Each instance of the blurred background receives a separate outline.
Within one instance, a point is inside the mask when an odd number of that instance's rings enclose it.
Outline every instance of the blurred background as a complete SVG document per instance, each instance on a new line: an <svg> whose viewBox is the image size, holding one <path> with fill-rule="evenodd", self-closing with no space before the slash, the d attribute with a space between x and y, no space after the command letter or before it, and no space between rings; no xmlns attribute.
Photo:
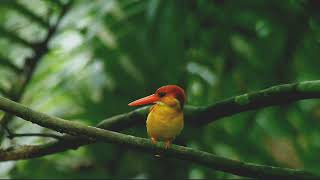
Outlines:
<svg viewBox="0 0 320 180"><path fill-rule="evenodd" d="M56 23L67 0L0 0L0 89L1 95L18 101L36 110L70 120L94 125L106 118L135 109L126 105L133 100L149 94L162 85L178 84L187 91L187 104L197 106L208 105L220 100L244 93L262 89L278 84L320 79L320 3L316 0L245 0L241 1L223 0L97 0L93 1L77 0L71 4L71 9L63 15L57 31L47 42L34 46L29 42L43 42L47 35L48 27ZM306 100L290 104L241 113L199 128L187 127L174 143L210 152L223 157L249 162L267 165L303 169L319 174L320 129L320 104L318 100ZM0 162L0 178L165 178L229 178L235 176L204 167L193 163L167 158L158 159L149 154L104 143L99 143L60 153L31 160ZM23 137L8 139L2 131L1 136L1 148L5 148L27 144L41 144L52 139L37 137ZM50 131L14 117L7 126L16 133L37 133ZM145 127L135 127L122 132L133 136L147 137ZM40 52L44 52L38 59L33 74L22 70ZM25 82L26 74L30 75L30 80Z"/></svg>

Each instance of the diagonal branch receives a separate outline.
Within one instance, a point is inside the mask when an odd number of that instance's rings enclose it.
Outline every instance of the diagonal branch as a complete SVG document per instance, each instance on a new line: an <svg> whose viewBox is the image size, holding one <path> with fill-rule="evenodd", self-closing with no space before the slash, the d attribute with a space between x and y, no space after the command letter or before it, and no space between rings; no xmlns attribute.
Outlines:
<svg viewBox="0 0 320 180"><path fill-rule="evenodd" d="M308 81L299 83L275 86L267 89L234 97L221 101L210 106L201 108L192 106L186 106L185 110L186 118L186 124L194 126L201 125L212 122L227 116L231 116L238 113L261 108L288 103L298 100L316 98L320 98L320 80L315 81ZM55 153L77 148L83 145L95 142L91 140L89 141L83 138L75 137L65 136L64 140L56 142L51 142L40 145L29 146L21 147L17 150L13 149L0 157L0 161L24 159L34 158ZM149 107L143 107L133 111L108 118L97 125L98 128L109 129L109 130L120 131L138 125L142 125L146 122L144 120L146 117Z"/></svg>
<svg viewBox="0 0 320 180"><path fill-rule="evenodd" d="M14 42L18 43L25 46L29 48L33 48L33 43L30 42L17 35L16 34L9 31L1 26L0 27L0 31L1 37L5 37L13 41Z"/></svg>
<svg viewBox="0 0 320 180"><path fill-rule="evenodd" d="M48 22L47 22L42 18L38 15L34 13L30 10L19 3L15 1L8 1L6 4L10 7L11 7L15 10L28 18L34 22L38 23L40 25L45 28L49 28L50 26Z"/></svg>
<svg viewBox="0 0 320 180"><path fill-rule="evenodd" d="M0 56L0 66L3 66L8 68L12 70L17 73L23 72L22 71L22 69L18 67L18 66L14 64L7 58L1 55Z"/></svg>
<svg viewBox="0 0 320 180"><path fill-rule="evenodd" d="M205 107L186 106L185 110L186 118L187 123L193 126L198 126L206 124L220 119L224 117L231 116L243 112L278 105L287 104L295 101L307 99L313 99L320 98L320 80L313 81L308 81L297 83L287 84L275 86L269 88L254 92L244 94L226 99ZM148 108L144 107L128 113L118 115L107 119L101 122L98 127L105 129L119 130L123 130L137 124L143 124L145 121L140 121L146 117L147 109Z"/></svg>
<svg viewBox="0 0 320 180"><path fill-rule="evenodd" d="M278 105L288 104L300 100L311 99L315 99L320 98L320 80L316 80L312 81L308 81L296 83L286 84L274 86L266 89L233 97L216 103L212 105L207 107L195 108L189 118L192 124L197 125L201 125L209 123L227 116L231 116L243 112Z"/></svg>
<svg viewBox="0 0 320 180"><path fill-rule="evenodd" d="M74 0L70 0L68 3L63 6L56 22L53 26L49 27L47 34L43 41L32 45L35 51L33 56L25 60L25 64L24 65L23 70L19 75L18 79L17 80L12 87L13 89L11 90L10 99L14 100L19 102L21 99L27 86L31 80L34 72L42 57L49 51L48 46L48 44L52 37L56 31L62 19L70 8ZM0 125L5 126L13 117L13 116L7 113L6 113L4 117L0 120ZM0 31L1 33L1 29L0 27Z"/></svg>
<svg viewBox="0 0 320 180"><path fill-rule="evenodd" d="M1 97L0 98L0 109L4 110L31 122L39 125L48 128L61 132L79 136L85 137L91 140L97 140L103 142L111 143L141 150L149 153L153 153L156 151L163 151L163 155L201 164L214 169L242 176L257 178L270 178L313 179L320 178L320 177L304 171L285 168L274 167L242 162L225 158L219 157L209 153L181 146L174 145L169 149L165 149L164 145L161 143L154 145L147 139L132 136L88 126L75 122L64 120L60 118L50 116L43 113L37 112L11 100ZM3 151L0 155L7 153Z"/></svg>

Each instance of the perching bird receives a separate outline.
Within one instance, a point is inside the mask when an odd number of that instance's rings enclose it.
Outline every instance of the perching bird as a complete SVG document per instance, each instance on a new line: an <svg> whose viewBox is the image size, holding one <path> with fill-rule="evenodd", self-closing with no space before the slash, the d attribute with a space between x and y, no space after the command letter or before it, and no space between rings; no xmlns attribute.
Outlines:
<svg viewBox="0 0 320 180"><path fill-rule="evenodd" d="M155 103L150 109L147 119L146 125L148 134L151 139L152 143L155 144L160 140L165 142L165 149L169 148L172 142L177 135L179 135L183 128L184 124L183 108L185 101L185 94L183 89L176 85L167 85L161 87L153 94L143 98L139 99L128 104L130 106L135 106L148 104Z"/></svg>

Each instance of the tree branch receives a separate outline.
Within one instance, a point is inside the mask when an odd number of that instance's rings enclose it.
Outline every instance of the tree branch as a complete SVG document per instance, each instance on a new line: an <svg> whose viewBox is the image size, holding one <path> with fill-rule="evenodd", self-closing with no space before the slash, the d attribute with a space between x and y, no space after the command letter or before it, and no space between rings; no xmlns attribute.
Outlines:
<svg viewBox="0 0 320 180"><path fill-rule="evenodd" d="M214 169L242 176L257 178L292 178L315 179L320 177L304 171L285 168L258 165L250 163L246 163L216 156L212 154L205 152L181 146L174 145L169 149L165 149L164 144L160 143L153 145L148 139L136 137L89 126L84 125L76 122L67 121L60 118L50 116L43 113L37 112L22 105L0 96L0 109L11 113L24 119L37 124L41 126L72 135L85 136L89 139L126 146L144 151L145 152L153 153L156 151L163 151L163 155L189 161L198 163ZM1 151L0 156L6 153L6 151Z"/></svg>
<svg viewBox="0 0 320 180"><path fill-rule="evenodd" d="M186 106L185 110L186 118L187 123L193 126L200 126L220 119L224 117L231 116L237 114L241 112L248 111L271 106L278 105L287 104L299 100L320 98L320 80L313 81L308 81L297 83L287 84L275 86L262 90L254 92L244 94L240 95L220 101L211 105L203 107ZM98 127L105 129L108 129L120 131L128 128L134 125L139 124L144 124L145 122L141 120L145 118L148 111L148 107L144 107L135 110L128 113L118 115L107 119L99 123Z"/></svg>
<svg viewBox="0 0 320 180"><path fill-rule="evenodd" d="M22 69L17 66L11 62L10 61L10 60L1 55L0 56L0 65L5 66L3 67L7 67L9 68L15 72L18 73L22 72Z"/></svg>
<svg viewBox="0 0 320 180"><path fill-rule="evenodd" d="M241 112L253 110L277 105L281 105L291 103L300 100L311 99L315 99L320 98L320 80L316 80L312 81L308 81L296 83L286 84L274 86L266 89L237 96L221 101L207 107L193 108L192 112L188 119L193 125L201 125L206 124L227 116L231 116L237 114Z"/></svg>
<svg viewBox="0 0 320 180"><path fill-rule="evenodd" d="M16 35L15 33L10 32L6 29L1 26L0 27L0 33L2 37L5 37L12 40L14 42L16 42L29 48L33 48L33 43L29 42L21 37Z"/></svg>
<svg viewBox="0 0 320 180"><path fill-rule="evenodd" d="M41 59L48 51L48 44L52 37L56 31L62 19L70 8L74 0L70 0L68 3L62 6L61 11L58 18L56 22L53 26L49 27L48 30L47 34L43 41L38 43L32 44L32 48L33 47L35 51L33 56L29 58L26 59L25 62L23 69L14 85L12 87L13 89L11 90L10 99L14 100L19 102L22 97L24 92L32 77L35 70ZM0 125L5 126L13 117L13 116L7 113L6 113L4 117L0 120ZM1 31L1 26L0 28L0 33Z"/></svg>
<svg viewBox="0 0 320 180"><path fill-rule="evenodd" d="M38 137L44 137L53 138L59 140L63 140L63 137L55 134L45 133L25 133L17 134L19 133L14 133L7 127L5 127L7 133L9 134L6 136L10 139L11 139L19 137L29 137L33 136Z"/></svg>
<svg viewBox="0 0 320 180"><path fill-rule="evenodd" d="M297 100L309 99L314 98L319 98L320 88L320 80L315 81L308 81L299 83L275 86L267 89L234 97L221 101L210 106L201 108L192 106L186 106L185 110L186 124L194 126L204 125L206 123L212 122L224 117L233 115L242 112L275 105L279 105ZM0 161L26 159L40 157L46 155L64 151L71 149L75 149L83 145L95 142L96 141L76 137L64 136L64 140L56 142L51 142L40 145L29 146L24 149L9 151L4 155L0 157ZM107 129L117 131L124 130L133 126L145 124L145 120L149 107L143 107L127 113L121 114L108 118L97 125L98 128ZM25 153L18 154L23 151ZM211 116L209 112L213 113ZM200 113L206 114L204 116Z"/></svg>
<svg viewBox="0 0 320 180"><path fill-rule="evenodd" d="M59 140L63 140L63 138L61 136L53 134L45 133L23 133L19 134L17 133L13 133L9 135L8 134L8 138L13 139L13 138L22 137L32 137L30 136L38 137L42 137L53 138Z"/></svg>
<svg viewBox="0 0 320 180"><path fill-rule="evenodd" d="M37 23L45 28L49 28L50 26L48 22L47 22L39 16L31 11L30 10L19 3L15 1L8 1L7 4L10 8L10 6L15 10L28 18L33 21Z"/></svg>

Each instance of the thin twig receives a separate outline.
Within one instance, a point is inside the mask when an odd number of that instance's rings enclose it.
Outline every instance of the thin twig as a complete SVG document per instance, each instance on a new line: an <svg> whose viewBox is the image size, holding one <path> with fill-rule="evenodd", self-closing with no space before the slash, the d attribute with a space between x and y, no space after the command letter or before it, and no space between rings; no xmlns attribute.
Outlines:
<svg viewBox="0 0 320 180"><path fill-rule="evenodd" d="M35 136L38 137L42 137L53 138L59 140L63 140L63 137L58 135L46 133L22 133L24 134L11 133L11 134L7 136L10 140L11 139L19 137L31 137Z"/></svg>
<svg viewBox="0 0 320 180"><path fill-rule="evenodd" d="M44 133L24 133L18 134L20 133L13 133L6 125L4 128L6 131L8 135L6 136L10 139L16 138L19 137L28 137L33 136L44 137L53 138L59 140L63 140L63 136L55 135L56 134Z"/></svg>

